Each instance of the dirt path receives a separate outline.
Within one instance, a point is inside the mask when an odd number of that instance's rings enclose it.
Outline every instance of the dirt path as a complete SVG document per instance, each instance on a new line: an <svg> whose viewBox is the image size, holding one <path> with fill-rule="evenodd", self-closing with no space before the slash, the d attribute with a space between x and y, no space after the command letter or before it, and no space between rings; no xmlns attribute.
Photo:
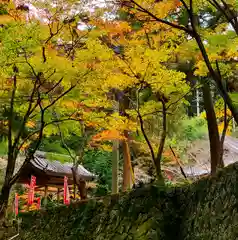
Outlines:
<svg viewBox="0 0 238 240"><path fill-rule="evenodd" d="M238 139L233 137L227 136L226 135L225 143L225 147L226 147L235 153L238 153Z"/></svg>

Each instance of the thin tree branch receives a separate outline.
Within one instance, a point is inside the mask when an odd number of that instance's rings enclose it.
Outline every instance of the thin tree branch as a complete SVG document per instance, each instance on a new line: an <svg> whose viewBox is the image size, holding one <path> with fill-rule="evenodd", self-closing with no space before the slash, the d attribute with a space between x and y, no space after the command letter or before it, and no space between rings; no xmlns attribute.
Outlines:
<svg viewBox="0 0 238 240"><path fill-rule="evenodd" d="M147 41L147 43L150 49L152 49L152 47L149 37L149 35L145 29L144 32L145 30L145 34Z"/></svg>
<svg viewBox="0 0 238 240"><path fill-rule="evenodd" d="M171 146L169 146L172 153L175 159L179 166L181 173L184 177L186 180L187 178L187 177L185 173L181 164L177 158L175 153Z"/></svg>
<svg viewBox="0 0 238 240"><path fill-rule="evenodd" d="M162 113L163 115L163 111L162 110L158 110L153 112L147 113L142 115L143 118L147 116L152 115L159 113ZM174 113L172 112L167 112L167 115L174 115Z"/></svg>
<svg viewBox="0 0 238 240"><path fill-rule="evenodd" d="M192 14L193 12L193 0L190 0L190 10Z"/></svg>
<svg viewBox="0 0 238 240"><path fill-rule="evenodd" d="M17 88L17 75L16 77L17 72L17 68L15 65L13 68L14 73L13 80L13 86L11 96L10 105L10 109L8 119L8 164L6 172L6 176L8 175L7 172L9 172L10 176L13 174L15 166L15 162L16 160L14 157L14 152L13 154L14 147L13 149L14 144L12 142L12 131L14 116L14 100ZM6 180L9 181L9 179Z"/></svg>
<svg viewBox="0 0 238 240"><path fill-rule="evenodd" d="M73 121L80 122L80 120L71 118L66 118L62 119L56 120L46 123L45 122L44 128L50 125L52 125L58 123L62 123L68 121ZM40 132L40 129L38 129L34 131L27 135L27 137L23 139L19 147L17 148L20 150L26 141L31 139L34 135Z"/></svg>
<svg viewBox="0 0 238 240"><path fill-rule="evenodd" d="M189 14L190 10L190 9L184 0L180 0L184 7ZM190 5L191 7L191 4Z"/></svg>
<svg viewBox="0 0 238 240"><path fill-rule="evenodd" d="M59 100L67 94L73 89L75 88L77 84L76 84L74 85L73 85L60 95L61 96L56 97L56 99L54 99L54 100L49 103L51 104L48 104L45 108L44 106L44 111L45 111L52 106Z"/></svg>
<svg viewBox="0 0 238 240"><path fill-rule="evenodd" d="M139 96L140 90L138 90L137 95L137 109L136 109L138 116L140 124L140 127L143 135L148 146L150 150L152 159L156 167L155 160L156 162L155 158L155 154L153 148L145 131L144 126L143 118L142 117L140 111Z"/></svg>
<svg viewBox="0 0 238 240"><path fill-rule="evenodd" d="M60 85L64 78L65 77L61 77L59 81L50 89L45 93L46 95L53 91L54 89Z"/></svg>
<svg viewBox="0 0 238 240"><path fill-rule="evenodd" d="M26 52L24 51L25 60L28 65L31 69L35 77L36 77L32 91L30 96L28 108L23 118L23 120L18 132L14 140L13 147L14 155L15 159L18 153L17 148L17 147L20 138L25 127L26 122L30 115L36 108L38 106L39 102L38 103L39 98L38 98L36 103L34 107L32 109L33 99L34 95L35 95L37 90L39 90L40 84L39 78L35 71L33 67L29 62L26 55ZM39 83L38 87L37 84L37 83Z"/></svg>
<svg viewBox="0 0 238 240"><path fill-rule="evenodd" d="M228 104L224 103L224 125L220 141L220 148L221 152L220 155L219 164L218 162L219 167L224 167L223 155L224 153L224 143L226 135L227 130L229 126L229 122L233 119L232 118L231 116L228 120L227 113L227 105Z"/></svg>
<svg viewBox="0 0 238 240"><path fill-rule="evenodd" d="M208 0L208 2L224 15L227 21L231 24L234 29L237 35L238 33L238 24L237 17L229 7L224 0L221 0L221 1L226 9L226 10L215 0ZM228 10L229 14L227 12ZM230 13L230 17L229 15Z"/></svg>
<svg viewBox="0 0 238 240"><path fill-rule="evenodd" d="M139 9L140 11L145 13L147 14L153 18L157 21L159 22L167 25L177 29L180 30L184 31L189 34L191 35L194 33L191 30L183 26L178 25L162 19L160 18L159 18L152 13L146 9L144 8L136 2L134 0L130 0L130 2L134 3Z"/></svg>
<svg viewBox="0 0 238 240"><path fill-rule="evenodd" d="M180 29L191 35L195 39L200 50L207 67L209 71L211 76L216 84L218 89L219 89L220 93L224 100L227 104L233 115L237 123L238 121L238 110L234 105L231 98L228 93L224 88L222 84L222 80L219 75L215 72L209 59L207 52L203 43L202 39L197 30L197 27L194 21L193 11L191 13L190 8L188 12L192 26L192 30L185 28L180 26L179 29ZM147 10L142 7L134 1L132 0L130 1L135 4L140 8L139 10L146 13L153 18L159 22L169 25L167 21L163 21ZM175 26L171 26L177 29L178 29L178 27L175 23Z"/></svg>
<svg viewBox="0 0 238 240"><path fill-rule="evenodd" d="M16 174L11 178L10 185L11 186L17 181L20 175L24 169L27 164L29 163L32 158L34 158L35 151L37 150L42 140L44 127L45 127L44 116L45 112L41 104L40 94L38 91L39 103L40 101L39 105L41 110L40 129L37 142L33 149L29 150L26 157L24 162L23 164Z"/></svg>
<svg viewBox="0 0 238 240"><path fill-rule="evenodd" d="M76 87L79 82L79 79L77 82L70 87L64 92L59 96L54 99L54 100L50 102L50 104L45 107L44 110L46 110L52 106L53 105L59 100L67 94ZM90 70L86 72L83 76L83 77L87 75L90 71Z"/></svg>
<svg viewBox="0 0 238 240"><path fill-rule="evenodd" d="M59 23L58 22L57 27L55 32L52 31L52 27L54 27L49 25L51 24L48 24L49 29L50 33L50 35L45 41L44 45L48 44L50 40L54 37L62 30L63 26L63 23L60 28L59 26ZM47 61L46 52L45 46L43 46L42 49L42 55L43 63L45 63Z"/></svg>
<svg viewBox="0 0 238 240"><path fill-rule="evenodd" d="M65 149L66 150L73 161L74 162L75 162L75 158L71 153L68 146L67 145L64 140L63 134L60 127L59 122L60 120L55 110L53 108L53 115L55 118L55 124L58 129L60 135L61 141L62 144ZM50 95L49 98L51 103L52 103L52 99Z"/></svg>

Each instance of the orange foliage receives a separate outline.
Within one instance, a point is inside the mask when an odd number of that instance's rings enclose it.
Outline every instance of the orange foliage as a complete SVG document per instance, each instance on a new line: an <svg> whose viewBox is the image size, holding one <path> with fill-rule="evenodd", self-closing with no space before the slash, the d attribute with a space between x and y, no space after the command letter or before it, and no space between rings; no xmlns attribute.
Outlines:
<svg viewBox="0 0 238 240"><path fill-rule="evenodd" d="M170 149L166 149L165 151L164 149L163 156L163 157L167 159L168 161L169 159L169 164L172 165L176 164L177 163L176 160L173 155Z"/></svg>
<svg viewBox="0 0 238 240"><path fill-rule="evenodd" d="M182 6L182 4L180 0L175 0L175 6L178 7Z"/></svg>
<svg viewBox="0 0 238 240"><path fill-rule="evenodd" d="M97 127L98 125L98 123L94 122L87 122L84 124L88 127Z"/></svg>
<svg viewBox="0 0 238 240"><path fill-rule="evenodd" d="M91 139L94 141L99 141L116 140L125 140L126 138L125 136L118 131L116 130L106 130L96 135Z"/></svg>
<svg viewBox="0 0 238 240"><path fill-rule="evenodd" d="M113 41L114 37L117 37L118 40L125 41L124 33L125 34L131 32L131 28L127 22L122 21L118 22L120 21L111 22L113 21L106 21L98 20L98 19L94 21L94 24L98 26L102 29L106 30L108 33L108 38Z"/></svg>
<svg viewBox="0 0 238 240"><path fill-rule="evenodd" d="M34 128L36 126L35 122L31 121L29 121L26 123L26 127L30 128Z"/></svg>
<svg viewBox="0 0 238 240"><path fill-rule="evenodd" d="M24 143L20 149L20 151L24 151L25 150L29 147L29 143Z"/></svg>

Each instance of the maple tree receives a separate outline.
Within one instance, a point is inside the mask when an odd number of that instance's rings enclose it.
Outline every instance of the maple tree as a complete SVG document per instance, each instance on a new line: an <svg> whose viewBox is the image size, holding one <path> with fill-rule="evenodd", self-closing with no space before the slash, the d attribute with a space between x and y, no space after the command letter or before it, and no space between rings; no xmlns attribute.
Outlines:
<svg viewBox="0 0 238 240"><path fill-rule="evenodd" d="M163 128L161 138L161 143L156 157L157 150L153 150L146 133L144 136L148 146L157 170L157 175L162 179L160 164L166 136L166 119L170 112L167 113L172 107L171 112L175 111L178 105L185 102L183 97L189 93L189 88L185 83L184 79L185 75L172 69L167 69L165 63L172 56L173 48L169 49L167 40L163 33L159 36L152 34L149 38L152 43L148 45L148 36L144 32L145 28L138 31L133 31L128 23L124 21L103 21L98 19L91 19L91 25L96 25L98 38L90 39L86 42L89 47L85 51L84 60L88 62L88 66L93 72L93 76L81 85L81 90L88 93L85 99L81 99L81 103L94 107L94 111L83 113L84 124L88 116L90 124L99 131L103 130L101 134L93 138L93 140L100 140L121 141L123 146L124 162L124 179L123 188L125 191L130 184L131 174L130 152L128 146L128 141L133 132L135 133L139 128L144 131L144 124L151 114L155 120L157 114L163 113ZM141 94L149 90L154 101L141 101ZM156 40L160 37L164 39L165 43L159 52L156 44ZM92 121L96 109L101 109L97 124ZM119 104L118 112L113 112L113 106ZM123 51L118 53L115 49L115 43ZM175 36L177 39L176 33L171 32L167 37ZM112 177L116 178L117 172L115 172ZM139 52L143 58L137 57ZM93 59L87 58L93 54Z"/></svg>
<svg viewBox="0 0 238 240"><path fill-rule="evenodd" d="M218 161L220 155L219 150L222 156L223 146L220 145L219 129L222 125L218 126L217 119L218 115L216 118L217 113L214 109L214 103L217 99L212 99L210 79L207 77L208 71L204 62L201 57L200 53L196 48L196 43L191 40L185 43L180 46L179 60L183 62L187 61L191 62L193 67L190 71L190 78L199 78L203 85L202 89L203 93L204 106L208 116L207 119L208 125L210 132L209 136L210 140L211 164L212 173L215 173L217 167L222 167L223 165L222 160ZM229 91L233 91L234 80L235 70L235 64L232 60L236 55L235 50L235 46L236 38L230 37L234 34L231 32L227 35L222 34L221 25L213 32L207 32L206 34L207 44L206 48L210 58L213 61L219 61L219 71L223 78L224 87L228 89ZM187 55L188 48L193 54Z"/></svg>
<svg viewBox="0 0 238 240"><path fill-rule="evenodd" d="M234 31L228 29L226 20L222 19L220 13L215 11L208 3L204 5L198 1L195 5L195 12L199 20L197 25L200 29L199 33L205 41L203 41L205 49L213 68L214 68L222 79L222 86L227 92L235 90L233 86L235 81L235 71L237 51L235 49L237 40ZM210 131L211 157L211 169L212 173L216 173L216 167L223 167L224 165L222 160L223 150L223 144L228 123L223 124L223 130L220 131L221 127L221 123L219 126L215 117L219 118L219 112L215 111L212 105L215 100L210 101L210 108L206 110L208 115L207 120ZM206 65L207 65L203 60L202 54L198 54L195 63L196 70L194 72L195 76L200 76L207 85L210 81L209 76L209 71ZM186 45L185 49L190 45L190 50L194 49L193 52L196 53L196 42L189 41ZM206 14L210 15L206 25L199 19ZM205 109L209 102L204 97ZM233 99L232 93L228 95ZM219 130L221 135L221 140L219 134ZM236 106L235 101L234 102L234 106ZM218 162L217 159L221 159Z"/></svg>
<svg viewBox="0 0 238 240"><path fill-rule="evenodd" d="M68 152L74 163L73 169L75 182L81 190L80 177L75 174L78 164L83 161L84 152L87 148L95 147L114 152L113 169L113 192L118 192L118 174L119 142L123 150L123 190L130 188L133 175L130 156L131 143L139 141L141 147L150 153L158 180L163 184L163 177L161 165L168 129L168 122L175 121L175 115L180 111L180 107L188 104L185 99L196 86L189 86L189 75L198 79L203 93L209 132L211 153L211 168L213 174L222 164L222 144L225 134L220 141L217 119L219 111L215 112L211 91L211 79L213 79L231 113L236 120L238 119L237 110L228 89L233 83L231 79L235 79L237 48L237 37L233 31L227 31L227 20L236 29L236 21L233 16L234 9L229 4L224 12L219 2L211 0L205 5L200 0L187 2L182 0L156 1L139 1L130 0L120 2L120 8L115 11L114 20L102 18L108 10L96 11L88 17L83 10L79 13L70 13L77 3L72 1L54 6L49 3L35 3L40 8L47 8L48 12L44 17L44 22L39 22L33 17L26 18L23 5L16 7L10 3L2 8L0 37L1 71L1 98L2 112L0 129L8 138L8 163L6 177L0 201L4 213L11 185L17 180L19 173L14 174L15 162L20 151L26 151L26 159L20 171L33 156L44 136L59 135L63 146ZM85 138L73 155L63 139L73 132ZM214 19L218 16L214 9L219 9L226 19L214 24ZM224 110L223 132L228 129L227 110ZM207 12L211 15L207 24L200 20ZM82 30L78 30L78 22L83 22L86 27ZM182 68L188 64L186 71Z"/></svg>
<svg viewBox="0 0 238 240"><path fill-rule="evenodd" d="M195 40L201 52L202 57L211 76L220 92L221 95L224 99L232 113L234 118L238 123L238 110L232 100L226 89L224 87L222 83L222 77L219 73L217 63L214 68L214 66L212 62L209 58L204 41L204 37L202 33L203 27L199 23L199 15L198 17L199 7L202 5L203 1L189 1L189 3L183 0L179 1L159 1L161 2L147 1L146 3L143 1L138 1L131 0L127 1L122 1L122 6L131 9L135 9L139 16L138 17L142 20L150 21L149 18L167 26L183 31ZM186 18L185 24L180 24L178 16L180 12L184 13L186 14L185 18ZM168 15L171 19L165 20Z"/></svg>
<svg viewBox="0 0 238 240"><path fill-rule="evenodd" d="M65 14L70 8L66 8L59 3L55 6L47 6L49 13L45 24L33 18L26 20L24 11L9 3L6 7L7 12L0 16L0 20L3 24L0 31L0 37L1 45L0 49L1 61L1 85L0 96L2 109L6 112L1 122L5 133L7 133L8 147L7 165L5 178L0 197L1 214L1 218L4 216L6 209L11 188L18 178L25 165L32 159L42 140L43 136L50 135L60 129L67 133L67 129L79 131L79 127L69 123L73 121L79 121L74 116L74 109L68 108L66 103L74 99L80 92L79 83L89 77L91 71L84 61L85 45L86 45L84 37L88 34L88 30L82 31L77 31L77 25L71 21L67 21L73 17ZM26 157L23 164L15 174L15 162L21 150L25 150ZM17 120L18 128L13 126ZM75 3L72 0L71 5Z"/></svg>
<svg viewBox="0 0 238 240"><path fill-rule="evenodd" d="M231 31L227 30L227 21L218 22L214 20L217 16L211 3L215 1L208 1L205 5L203 1L161 1L157 2L151 1L122 1L121 6L135 19L140 20L143 24L147 24L155 20L162 28L171 29L171 28L179 30L184 37L182 41L187 42L187 47L185 54L186 57L188 52L192 56L190 52L193 45L194 47L194 51L199 53L197 59L193 59L196 69L195 74L203 77L202 86L205 106L208 117L207 116L210 141L211 157L211 170L213 175L218 167L222 164L218 161L220 154L220 142L218 128L212 99L210 86L211 82L209 77L211 77L215 83L221 95L232 113L233 117L237 122L237 108L224 84L228 75L232 72L231 65L232 62L235 67L235 59L237 56L234 43L238 40ZM231 1L228 11L236 9L235 4ZM209 17L203 17L207 14Z"/></svg>
<svg viewBox="0 0 238 240"><path fill-rule="evenodd" d="M224 20L227 22L229 22L237 34L238 34L238 23L236 15L237 15L238 6L236 1L232 0L225 1L223 0L219 1L215 0L210 0L204 5L205 4L200 1L200 7L204 8L209 8L210 10L210 11L214 17L214 20L218 22L224 22Z"/></svg>
<svg viewBox="0 0 238 240"><path fill-rule="evenodd" d="M142 133L148 146L156 171L158 179L162 180L161 162L167 129L167 115L171 114L181 104L187 103L183 98L190 92L189 87L186 83L184 74L175 70L166 67L166 63L173 55L174 48L169 48L169 37L177 38L176 32L168 32L166 37L162 31L161 34L153 34L152 29L149 36L145 31L149 28L142 28L138 30L133 30L129 23L125 21L100 21L97 19L92 22L105 31L104 35L100 37L101 42L94 43L95 48L101 47L102 41L108 49L103 50L106 58L102 60L102 56L95 56L99 60L93 63L94 72L98 72L97 87L96 89L94 79L87 81L87 87L91 87L89 92L96 95L100 98L100 94L104 94L110 92L116 96L116 100L119 104L119 113L110 114L106 119L109 120L106 127L112 133L119 139L123 138L130 139L128 132L130 135L138 129ZM161 141L157 150L153 148L145 130L144 123L152 116L155 120L158 116L161 120L159 123L161 127L160 136ZM150 96L147 100L143 100L142 96L146 91L150 91ZM163 38L165 44L158 45L156 41L160 38ZM115 50L118 46L120 50ZM109 99L111 105L113 101ZM116 120L110 121L114 118Z"/></svg>

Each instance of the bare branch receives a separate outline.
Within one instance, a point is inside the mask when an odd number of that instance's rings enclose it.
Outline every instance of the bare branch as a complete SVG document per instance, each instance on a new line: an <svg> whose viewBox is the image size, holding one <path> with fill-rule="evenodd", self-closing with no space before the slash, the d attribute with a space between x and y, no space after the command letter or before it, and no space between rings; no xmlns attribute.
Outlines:
<svg viewBox="0 0 238 240"><path fill-rule="evenodd" d="M192 14L193 12L193 0L190 0L190 10Z"/></svg>
<svg viewBox="0 0 238 240"><path fill-rule="evenodd" d="M219 65L218 61L216 60L215 64L216 62L216 68L218 73L221 79L222 77Z"/></svg>
<svg viewBox="0 0 238 240"><path fill-rule="evenodd" d="M76 87L79 82L79 79L77 82L70 87L64 92L53 100L50 104L45 107L44 110L46 110L52 106L59 100L62 98L72 90ZM86 72L82 77L86 76L90 71L90 70Z"/></svg>
<svg viewBox="0 0 238 240"><path fill-rule="evenodd" d="M175 101L171 103L168 105L167 105L166 109L168 110L172 105L176 105L178 103L188 95L192 92L191 91L190 89L188 92L183 95Z"/></svg>
<svg viewBox="0 0 238 240"><path fill-rule="evenodd" d="M52 73L48 76L45 78L48 80L56 73L56 69L54 69Z"/></svg>

